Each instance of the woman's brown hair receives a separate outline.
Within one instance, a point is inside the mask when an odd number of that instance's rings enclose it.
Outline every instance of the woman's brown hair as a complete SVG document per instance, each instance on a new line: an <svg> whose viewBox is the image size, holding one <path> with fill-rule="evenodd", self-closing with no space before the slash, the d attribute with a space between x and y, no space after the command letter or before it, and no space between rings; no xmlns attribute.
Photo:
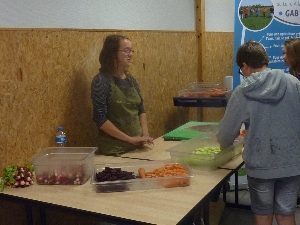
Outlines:
<svg viewBox="0 0 300 225"><path fill-rule="evenodd" d="M100 66L101 64L100 71L102 73L112 74L115 72L117 65L116 65L118 53L120 45L121 40L128 39L128 40L130 39L125 36L121 35L110 35L106 37L104 41L103 47L100 53L99 58Z"/></svg>
<svg viewBox="0 0 300 225"><path fill-rule="evenodd" d="M289 61L290 66L295 75L297 74L295 73L300 73L300 39L298 38L296 39L290 39L286 41L285 42L284 44L286 52L286 55Z"/></svg>

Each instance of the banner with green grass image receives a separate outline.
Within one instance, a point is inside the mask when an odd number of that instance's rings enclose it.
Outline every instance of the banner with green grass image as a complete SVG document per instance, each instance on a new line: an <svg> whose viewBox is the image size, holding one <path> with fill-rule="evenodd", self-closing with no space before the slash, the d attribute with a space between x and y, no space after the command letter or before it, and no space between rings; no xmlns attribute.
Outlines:
<svg viewBox="0 0 300 225"><path fill-rule="evenodd" d="M238 48L245 42L252 40L259 42L266 50L269 56L269 67L275 69L281 69L288 73L288 67L284 64L282 51L285 40L292 38L300 38L300 0L235 0L235 13L234 36L234 69L233 86L235 87L240 84L242 78L238 72L239 69L235 62L235 56Z"/></svg>

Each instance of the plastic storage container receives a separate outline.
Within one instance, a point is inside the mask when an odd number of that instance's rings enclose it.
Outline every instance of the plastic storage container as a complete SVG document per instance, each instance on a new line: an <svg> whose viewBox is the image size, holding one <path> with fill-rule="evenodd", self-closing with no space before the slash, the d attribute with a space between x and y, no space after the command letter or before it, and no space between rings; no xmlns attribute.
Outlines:
<svg viewBox="0 0 300 225"><path fill-rule="evenodd" d="M190 169L185 165L177 163L172 162L160 161L152 161L150 162L140 162L117 164L108 164L96 165L94 171L91 182L94 186L96 192L106 192L127 191L131 191L152 189L165 188L182 187L189 186L191 177L192 177ZM131 172L135 177L135 179L124 180L106 181L97 181L97 173L100 173L104 171L106 167L113 168L118 168L122 171ZM182 166L185 168L186 174L178 175L172 175L161 177L149 177L141 178L139 171L142 167L146 173L152 172L156 170L164 168L169 166L171 167L178 166Z"/></svg>
<svg viewBox="0 0 300 225"><path fill-rule="evenodd" d="M207 170L211 170L216 169L220 166L226 163L235 156L242 152L243 146L243 140L244 139L240 138L235 141L234 145L227 149L220 151L218 143L216 139L212 138L205 139L197 137L179 144L167 150L170 152L172 161L186 164L194 168Z"/></svg>
<svg viewBox="0 0 300 225"><path fill-rule="evenodd" d="M41 152L35 155L32 160L34 168L36 179L37 184L59 185L79 185L85 183L90 177L92 173L93 167L93 159L94 153L97 149L97 147L50 147L45 149Z"/></svg>
<svg viewBox="0 0 300 225"><path fill-rule="evenodd" d="M197 98L207 98L216 97L225 96L227 90L219 83L207 82L194 82L190 84L187 87L183 89L178 92L178 97Z"/></svg>

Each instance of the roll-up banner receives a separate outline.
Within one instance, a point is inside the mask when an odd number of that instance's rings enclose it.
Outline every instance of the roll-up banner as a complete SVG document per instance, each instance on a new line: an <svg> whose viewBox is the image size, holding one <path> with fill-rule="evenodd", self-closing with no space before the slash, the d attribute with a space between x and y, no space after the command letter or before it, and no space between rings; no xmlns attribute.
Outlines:
<svg viewBox="0 0 300 225"><path fill-rule="evenodd" d="M269 67L273 69L282 69L286 72L288 72L288 68L283 61L283 47L285 40L292 38L300 38L300 0L235 0L235 13L234 36L234 56L233 87L239 85L242 78L238 72L239 68L236 64L235 59L237 49L245 42L252 40L259 42L266 50L269 56Z"/></svg>

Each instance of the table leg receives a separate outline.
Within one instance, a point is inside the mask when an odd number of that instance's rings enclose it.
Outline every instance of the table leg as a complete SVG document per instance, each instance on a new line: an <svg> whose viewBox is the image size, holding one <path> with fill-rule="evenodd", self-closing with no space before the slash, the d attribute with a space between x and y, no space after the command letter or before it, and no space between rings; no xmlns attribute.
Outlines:
<svg viewBox="0 0 300 225"><path fill-rule="evenodd" d="M209 201L206 201L204 205L203 212L203 221L204 225L209 225Z"/></svg>
<svg viewBox="0 0 300 225"><path fill-rule="evenodd" d="M235 204L238 205L239 205L239 191L238 176L238 171L235 171L234 175L235 173Z"/></svg>
<svg viewBox="0 0 300 225"><path fill-rule="evenodd" d="M222 194L224 203L228 202L227 201L227 196L226 196L228 188L227 185L228 187L228 183L226 182L222 187Z"/></svg>

